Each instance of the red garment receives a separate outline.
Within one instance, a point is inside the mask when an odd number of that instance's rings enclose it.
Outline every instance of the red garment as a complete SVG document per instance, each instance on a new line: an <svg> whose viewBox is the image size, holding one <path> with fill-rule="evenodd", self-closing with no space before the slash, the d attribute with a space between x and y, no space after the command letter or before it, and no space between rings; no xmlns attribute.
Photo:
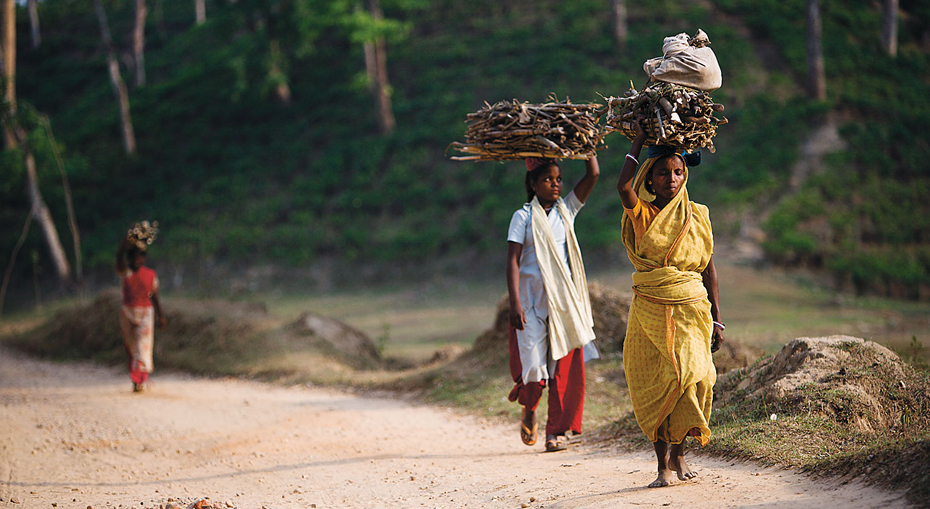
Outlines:
<svg viewBox="0 0 930 509"><path fill-rule="evenodd" d="M585 370L583 354L580 348L571 351L564 357L556 361L555 373L550 375L546 434L561 436L570 430L577 434L582 433L582 420L585 391ZM511 401L517 401L529 410L536 410L541 399L543 388L547 385L545 380L528 384L522 383L522 364L520 360L516 331L512 326L509 330L509 353L511 374L515 384L507 398Z"/></svg>
<svg viewBox="0 0 930 509"><path fill-rule="evenodd" d="M128 360L128 369L132 382L136 384L142 384L147 382L149 374L147 371L143 371L145 365L142 365L141 361L134 359L130 350L127 345L126 349Z"/></svg>
<svg viewBox="0 0 930 509"><path fill-rule="evenodd" d="M145 266L141 266L137 271L122 279L123 305L131 307L152 307L151 296L155 288L156 275L155 271Z"/></svg>

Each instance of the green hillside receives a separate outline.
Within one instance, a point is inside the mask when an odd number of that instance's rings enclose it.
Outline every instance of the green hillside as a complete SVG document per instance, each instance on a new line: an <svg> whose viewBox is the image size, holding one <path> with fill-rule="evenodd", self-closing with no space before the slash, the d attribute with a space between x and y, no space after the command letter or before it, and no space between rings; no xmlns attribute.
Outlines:
<svg viewBox="0 0 930 509"><path fill-rule="evenodd" d="M125 157L119 135L119 115L106 71L106 56L90 0L44 0L39 4L43 45L31 50L26 8L19 8L17 89L20 98L50 117L73 187L86 264L92 269L109 267L117 241L130 223L148 217L163 225L155 256L160 264L202 264L306 266L327 261L346 266L365 264L381 273L430 262L503 258L503 240L510 215L525 200L520 163L454 163L443 154L448 143L463 137L465 115L488 101L516 98L541 103L552 93L580 102L597 101L643 83L642 61L660 54L662 37L703 28L710 36L724 73L724 86L713 97L726 105L730 124L721 129L716 152L691 176L692 199L710 204L720 235L737 231L736 211L769 209L766 250L775 261L821 266L864 289L887 290L902 281L910 298L930 282L930 187L927 116L929 9L918 2L901 1L900 53L894 60L879 49L880 10L870 4L851 7L834 0L822 1L829 100L825 105L804 99L804 2L729 0L680 6L672 2L629 6L631 37L625 50L619 51L612 37L609 1L384 0L385 17L398 22L389 27L388 61L397 129L390 137L378 134L374 103L366 87L359 26L350 22L351 2L312 0L208 2L207 23L195 27L192 1L152 1L146 29L146 86L129 88L138 149L136 157ZM601 154L602 180L577 223L585 252L618 252L621 211L613 183L629 142L614 134ZM837 155L795 195L786 195L788 177L805 135L830 112L839 116L850 151ZM0 260L8 260L28 209L19 157L6 152L0 162ZM69 244L59 173L43 130L36 127L30 135L40 168L41 186L65 243ZM104 1L118 47L128 52L133 2ZM281 41L282 74L269 75L269 41ZM23 253L38 252L40 266L47 265L37 228L32 229ZM575 182L584 169L579 161L564 164L567 182ZM293 99L286 105L273 94L279 82L288 82ZM24 254L16 264L20 280L31 274L32 260Z"/></svg>

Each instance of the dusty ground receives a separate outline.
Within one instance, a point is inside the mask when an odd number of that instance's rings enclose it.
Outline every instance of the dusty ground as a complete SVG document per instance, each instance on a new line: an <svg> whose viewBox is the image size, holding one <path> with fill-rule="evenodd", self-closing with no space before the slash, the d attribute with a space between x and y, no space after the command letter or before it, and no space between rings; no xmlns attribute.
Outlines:
<svg viewBox="0 0 930 509"><path fill-rule="evenodd" d="M660 489L644 488L655 476L650 453L627 454L581 442L563 453L542 453L541 441L534 449L521 445L515 425L503 425L441 409L388 398L363 397L317 388L287 388L235 380L206 380L157 373L150 393L131 394L127 376L119 370L78 364L50 364L0 350L0 507L156 508L172 499L187 503L203 497L237 508L378 507L526 507L563 508L649 506L731 507L736 506L793 507L905 507L898 494L834 480L819 481L787 471L702 457L691 458L701 475L695 480Z"/></svg>

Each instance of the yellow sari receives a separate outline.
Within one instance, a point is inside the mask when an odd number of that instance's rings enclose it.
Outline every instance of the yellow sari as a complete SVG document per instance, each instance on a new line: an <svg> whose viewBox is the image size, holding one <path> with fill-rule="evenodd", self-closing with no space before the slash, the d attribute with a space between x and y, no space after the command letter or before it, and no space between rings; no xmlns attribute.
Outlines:
<svg viewBox="0 0 930 509"><path fill-rule="evenodd" d="M628 255L637 271L633 274L634 292L623 351L626 377L636 418L642 430L650 440L676 444L682 442L692 429L697 429L701 435L694 437L704 446L711 435L708 425L712 401L712 388L717 378L710 351L713 327L709 303L701 274L708 264L713 251L712 231L707 207L690 201L686 187L688 170L685 166L685 179L677 195L659 212L638 241L628 212L623 217L622 236ZM657 158L649 158L641 164L633 188L642 201L650 202L656 197L645 189L646 178Z"/></svg>

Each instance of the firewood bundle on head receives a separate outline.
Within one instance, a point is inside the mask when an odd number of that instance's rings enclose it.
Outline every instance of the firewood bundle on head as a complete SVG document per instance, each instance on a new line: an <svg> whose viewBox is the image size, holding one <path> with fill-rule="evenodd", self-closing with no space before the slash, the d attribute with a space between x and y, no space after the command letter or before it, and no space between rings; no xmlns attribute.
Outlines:
<svg viewBox="0 0 930 509"><path fill-rule="evenodd" d="M135 245L135 247L142 251L146 251L148 247L156 240L158 232L158 221L150 222L146 220L137 223L127 231L127 239Z"/></svg>
<svg viewBox="0 0 930 509"><path fill-rule="evenodd" d="M642 120L641 124L647 135L646 145L666 145L679 150L691 150L706 148L711 152L715 151L712 139L716 133L717 126L727 124L727 118L714 118L713 112L721 112L725 109L722 104L715 104L707 92L666 82L654 82L648 84L641 92L632 87L623 97L612 97L608 99L609 108L605 128L606 132L618 131L632 141L636 135L634 125L638 117Z"/></svg>
<svg viewBox="0 0 930 509"><path fill-rule="evenodd" d="M601 147L605 133L598 127L598 111L603 105L593 104L572 104L567 99L563 102L551 102L543 104L531 104L515 100L498 102L492 106L487 103L485 107L474 113L468 114L465 142L453 142L450 147L467 155L453 156L453 160L510 160L534 157L577 159L589 159Z"/></svg>

